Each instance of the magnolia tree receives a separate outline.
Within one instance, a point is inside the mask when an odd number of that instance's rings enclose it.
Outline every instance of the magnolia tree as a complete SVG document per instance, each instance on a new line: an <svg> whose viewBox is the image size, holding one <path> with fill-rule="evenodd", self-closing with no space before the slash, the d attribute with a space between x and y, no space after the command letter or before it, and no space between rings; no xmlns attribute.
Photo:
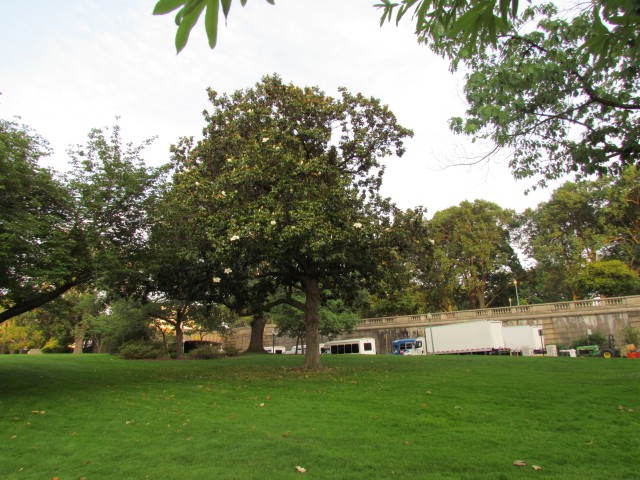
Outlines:
<svg viewBox="0 0 640 480"><path fill-rule="evenodd" d="M177 172L174 178L174 188L205 235L210 248L206 261L211 267L211 284L221 292L247 288L248 281L257 289L265 282L278 285L287 295L280 300L304 312L307 351L303 369L320 369L319 342L319 314L322 292L328 291L347 301L361 290L384 279L400 279L403 272L402 252L415 243L416 232L411 233L411 226L419 230L423 224L421 211L402 213L379 194L383 170L380 160L387 156L404 154L403 139L413 133L399 125L391 111L377 100L340 89L340 98L329 97L317 88L287 85L276 75L265 77L252 88L222 95L209 91L212 108L204 113L206 123L203 140L196 145L187 138L173 148Z"/></svg>

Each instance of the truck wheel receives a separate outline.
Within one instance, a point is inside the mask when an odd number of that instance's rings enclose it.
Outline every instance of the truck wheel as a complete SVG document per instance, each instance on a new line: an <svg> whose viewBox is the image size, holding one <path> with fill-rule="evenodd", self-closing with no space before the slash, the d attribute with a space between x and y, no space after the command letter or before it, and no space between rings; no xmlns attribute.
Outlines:
<svg viewBox="0 0 640 480"><path fill-rule="evenodd" d="M615 352L613 349L609 348L605 348L601 350L600 355L601 356L608 359L612 358L615 356Z"/></svg>

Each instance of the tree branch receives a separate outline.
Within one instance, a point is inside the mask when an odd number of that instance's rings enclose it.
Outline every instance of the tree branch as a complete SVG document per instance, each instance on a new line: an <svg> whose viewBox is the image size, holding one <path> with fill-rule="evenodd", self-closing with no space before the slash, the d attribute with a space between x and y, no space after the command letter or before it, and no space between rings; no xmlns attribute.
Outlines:
<svg viewBox="0 0 640 480"><path fill-rule="evenodd" d="M87 282L91 280L92 276L87 274L88 275L81 276L58 287L52 291L39 294L31 298L0 313L0 324L10 319L39 307L55 299L67 291L76 286Z"/></svg>

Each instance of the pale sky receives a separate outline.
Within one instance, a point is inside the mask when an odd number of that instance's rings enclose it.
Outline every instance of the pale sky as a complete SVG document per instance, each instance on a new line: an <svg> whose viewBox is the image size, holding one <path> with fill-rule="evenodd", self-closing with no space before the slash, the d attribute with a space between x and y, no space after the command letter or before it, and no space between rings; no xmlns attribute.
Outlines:
<svg viewBox="0 0 640 480"><path fill-rule="evenodd" d="M380 13L372 6L377 0L277 0L275 7L262 0L249 0L245 8L234 1L227 25L221 24L216 49L208 49L202 18L195 28L185 50L176 56L174 44L175 28L172 14L156 17L151 15L156 0L32 0L20 2L5 2L0 19L1 66L0 71L0 118L11 119L16 116L48 140L55 153L45 164L62 171L68 167L67 149L71 145L84 143L91 128L115 125L118 116L124 140L138 144L146 138L159 137L143 156L149 165L158 165L169 161L169 146L184 135L199 138L204 124L201 112L209 107L205 88L227 93L254 85L264 75L278 73L285 82L301 86L316 86L333 96L342 85L352 92L377 97L391 108L403 126L414 129L414 138L406 142L407 153L401 158L388 158L382 193L392 198L400 208L426 207L429 215L466 200L484 199L519 211L547 200L552 190L537 191L526 197L523 192L534 181L514 181L505 160L472 167L443 167L482 154L484 150L449 131L447 119L465 112L462 74L450 74L447 62L433 54L426 46L418 45L409 20L397 27L392 23L379 27Z"/></svg>

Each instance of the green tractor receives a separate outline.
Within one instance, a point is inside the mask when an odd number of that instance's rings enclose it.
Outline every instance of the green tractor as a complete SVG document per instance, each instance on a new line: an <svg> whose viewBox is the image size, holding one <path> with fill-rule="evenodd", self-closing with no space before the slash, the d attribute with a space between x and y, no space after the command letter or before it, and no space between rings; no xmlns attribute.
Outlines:
<svg viewBox="0 0 640 480"><path fill-rule="evenodd" d="M609 335L608 338L607 345L590 344L576 347L575 348L577 355L581 356L602 357L607 359L620 356L620 349L615 345L615 341L613 335Z"/></svg>

